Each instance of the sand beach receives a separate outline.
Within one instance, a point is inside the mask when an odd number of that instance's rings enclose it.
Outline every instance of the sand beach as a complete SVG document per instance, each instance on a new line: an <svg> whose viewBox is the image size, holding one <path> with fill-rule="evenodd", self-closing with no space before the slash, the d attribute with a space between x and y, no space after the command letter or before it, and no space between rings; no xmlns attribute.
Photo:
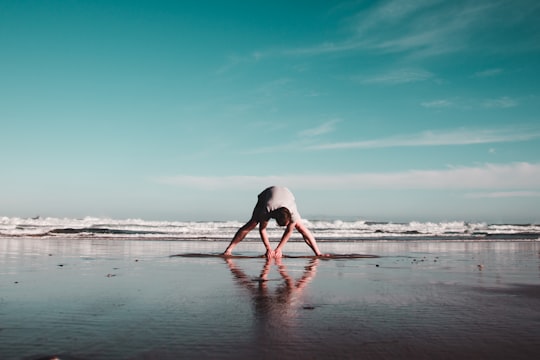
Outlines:
<svg viewBox="0 0 540 360"><path fill-rule="evenodd" d="M375 255L367 258L333 259L287 258L269 262L257 256L263 254L260 242L246 242L239 245L237 254L251 257L226 259L216 256L171 256L181 254L218 254L227 245L227 241L181 241L78 238L28 238L0 238L0 359L36 359L57 357L61 359L224 359L241 358L276 359L447 359L464 358L487 359L531 359L540 356L540 245L537 241L444 242L414 241L321 242L320 246L326 253ZM300 242L291 242L285 254L306 255L306 246Z"/></svg>

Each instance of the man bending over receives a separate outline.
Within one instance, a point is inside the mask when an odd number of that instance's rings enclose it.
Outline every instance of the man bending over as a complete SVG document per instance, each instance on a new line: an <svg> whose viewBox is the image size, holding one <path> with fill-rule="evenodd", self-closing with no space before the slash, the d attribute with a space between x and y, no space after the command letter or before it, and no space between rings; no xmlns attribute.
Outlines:
<svg viewBox="0 0 540 360"><path fill-rule="evenodd" d="M258 201L253 211L251 219L237 231L235 235L223 254L225 256L231 256L233 248L246 237L247 234L259 224L259 233L262 241L266 248L266 257L270 258L274 257L278 258L282 258L282 250L292 234L294 229L298 230L302 235L305 242L312 249L316 256L323 256L318 248L315 238L309 230L303 223L297 209L294 196L286 187L273 186L266 189L258 195ZM279 226L284 226L285 230L277 247L273 251L270 245L266 229L270 219L275 219Z"/></svg>

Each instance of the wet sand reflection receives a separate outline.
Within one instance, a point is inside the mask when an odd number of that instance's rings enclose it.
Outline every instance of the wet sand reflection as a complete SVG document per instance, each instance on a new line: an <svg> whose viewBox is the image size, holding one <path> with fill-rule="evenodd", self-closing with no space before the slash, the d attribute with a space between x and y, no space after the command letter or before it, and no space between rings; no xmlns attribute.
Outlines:
<svg viewBox="0 0 540 360"><path fill-rule="evenodd" d="M254 335L259 351L276 351L278 346L281 351L299 341L295 325L300 311L305 311L313 308L303 303L303 294L308 284L315 276L319 259L315 258L308 261L301 276L296 280L290 275L282 259L267 259L258 277L251 277L230 258L226 258L225 260L238 286L248 291L254 311ZM279 275L277 279L269 278L270 274L274 274L273 264Z"/></svg>

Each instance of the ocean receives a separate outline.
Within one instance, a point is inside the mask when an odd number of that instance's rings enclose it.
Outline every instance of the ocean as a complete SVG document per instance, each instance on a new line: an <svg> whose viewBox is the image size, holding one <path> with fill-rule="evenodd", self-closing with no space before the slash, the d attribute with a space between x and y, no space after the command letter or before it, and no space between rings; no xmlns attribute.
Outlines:
<svg viewBox="0 0 540 360"><path fill-rule="evenodd" d="M236 231L244 223L237 221L215 221L197 222L167 221L150 221L139 219L118 219L87 217L81 219L44 217L30 218L0 217L0 238L27 237L97 238L170 240L171 241L194 240L223 241L232 238ZM331 241L454 241L540 241L540 224L492 224L462 221L448 222L422 222L416 221L405 223L366 221L337 221L303 220L319 242ZM278 239L283 231L271 221L268 232L271 239ZM244 241L259 241L258 231L252 231ZM296 233L290 241L302 241L301 236Z"/></svg>

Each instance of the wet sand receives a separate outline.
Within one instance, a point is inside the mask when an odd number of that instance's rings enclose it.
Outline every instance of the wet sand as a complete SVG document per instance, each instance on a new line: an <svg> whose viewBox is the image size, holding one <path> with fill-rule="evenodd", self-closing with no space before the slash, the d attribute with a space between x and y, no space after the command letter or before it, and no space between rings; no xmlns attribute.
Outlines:
<svg viewBox="0 0 540 360"><path fill-rule="evenodd" d="M540 242L382 242L320 243L322 251L337 254L364 254L378 257L331 259L290 258L269 262L259 256L263 251L261 243L241 243L235 253L252 258L224 259L220 257L170 256L180 254L217 254L227 246L225 242L198 241L184 242L82 239L0 239L0 359L35 359L56 356L62 359L175 359L179 358L346 359L449 359L462 358L491 359L532 359L540 355ZM307 247L302 243L289 243L284 253L294 256L306 255Z"/></svg>

